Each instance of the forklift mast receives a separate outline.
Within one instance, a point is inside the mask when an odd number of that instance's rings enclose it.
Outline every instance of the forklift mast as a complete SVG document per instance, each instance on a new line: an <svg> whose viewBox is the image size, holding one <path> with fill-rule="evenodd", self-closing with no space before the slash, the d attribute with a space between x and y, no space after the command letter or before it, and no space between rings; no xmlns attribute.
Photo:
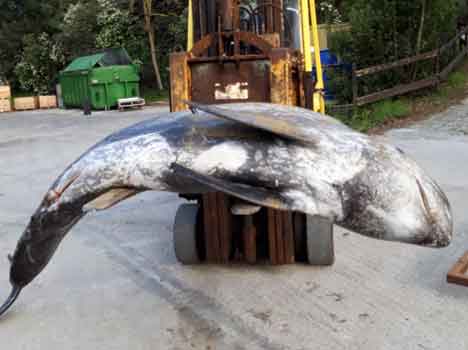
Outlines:
<svg viewBox="0 0 468 350"><path fill-rule="evenodd" d="M323 88L318 41L314 51L310 47L310 20L316 24L314 0L275 0L262 2L254 0L189 0L187 52L172 54L171 59L171 107L173 111L187 109L182 100L192 99L198 102L208 103L251 102L269 102L301 106L324 112L324 105L321 92ZM312 64L311 51L316 52L317 82L312 76Z"/></svg>
<svg viewBox="0 0 468 350"><path fill-rule="evenodd" d="M171 111L187 110L186 100L190 100L204 104L212 104L240 102L266 102L294 106L300 106L324 112L319 50L316 29L315 0L189 0L187 51L172 53L170 57L170 101ZM185 204L180 207L174 225L174 243L178 260L185 263L196 263L200 261L223 263L238 259L253 263L263 256L267 256L271 264L287 264L305 260L312 264L329 265L334 261L332 224L298 213L281 211L265 207L254 213L240 214L232 211L235 199L221 192L181 195L185 199L196 200L197 204ZM315 45L314 49L317 81L312 76L311 27Z"/></svg>

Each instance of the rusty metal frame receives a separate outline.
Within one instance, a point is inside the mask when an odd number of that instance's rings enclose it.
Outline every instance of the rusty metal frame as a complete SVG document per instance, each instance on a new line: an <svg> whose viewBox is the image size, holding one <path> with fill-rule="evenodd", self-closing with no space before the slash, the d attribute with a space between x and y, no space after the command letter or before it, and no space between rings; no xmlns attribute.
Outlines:
<svg viewBox="0 0 468 350"><path fill-rule="evenodd" d="M221 17L217 16L218 25L215 31L207 32L195 43L190 51L170 54L171 111L185 110L187 107L183 100L200 99L196 82L203 79L203 93L209 94L206 85L209 74L204 70L207 66L213 74L217 74L223 82L229 80L229 72L235 68L240 72L259 63L267 66L264 72L265 77L256 79L249 86L255 86L256 94L249 95L249 99L289 105L302 105L304 98L302 74L303 66L303 58L300 52L287 48L280 48L281 37L274 37L277 33L267 35L244 31L222 29ZM295 262L294 226L291 212L283 212L271 209L263 210L256 215L243 218L244 225L240 227L229 211L230 198L222 193L210 193L196 198L201 207L202 224L200 230L203 240L203 249L207 262L226 263L232 259L242 258L249 263L254 263L260 258L257 253L265 254L264 247L257 247L257 241L260 234L262 243L266 237L268 258L271 264L289 264ZM270 7L270 31L274 30L274 26L278 19L274 14L278 11L276 4L277 0L264 1L265 7ZM260 81L265 83L264 89L257 88ZM268 91L267 95L259 97L259 91ZM244 52L243 47L244 43L247 48L256 48ZM196 5L207 0L193 0ZM235 44L233 46L225 45L226 42ZM235 28L239 28L239 23L234 23ZM233 241L234 236L242 241ZM276 23L281 28L283 23ZM248 74L249 79L255 74ZM224 11L231 11L228 7ZM234 22L239 20L234 17Z"/></svg>
<svg viewBox="0 0 468 350"><path fill-rule="evenodd" d="M257 48L261 51L263 55L268 55L273 47L268 41L253 33L241 31L235 33L231 32L227 32L211 33L206 35L197 42L189 53L190 58L202 57L207 52L209 48L217 44L219 40L218 36L219 37L230 37L234 36L237 45L241 42L248 44ZM239 48L235 48L236 53L238 49Z"/></svg>
<svg viewBox="0 0 468 350"><path fill-rule="evenodd" d="M187 107L183 100L190 100L191 73L188 62L188 56L186 52L179 52L170 54L170 100L171 112L181 111L187 109Z"/></svg>
<svg viewBox="0 0 468 350"><path fill-rule="evenodd" d="M466 251L464 255L460 258L447 274L447 282L450 283L466 286L468 286L468 273L467 275L468 267L468 251Z"/></svg>

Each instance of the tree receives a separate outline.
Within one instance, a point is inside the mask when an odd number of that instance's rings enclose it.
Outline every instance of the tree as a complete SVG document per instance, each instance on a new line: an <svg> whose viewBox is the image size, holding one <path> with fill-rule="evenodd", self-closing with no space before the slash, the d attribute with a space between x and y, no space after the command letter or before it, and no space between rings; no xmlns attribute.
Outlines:
<svg viewBox="0 0 468 350"><path fill-rule="evenodd" d="M187 4L180 0L165 0L153 1L149 0L133 1L129 9L129 0L0 0L0 80L9 83L14 90L21 89L44 90L44 81L38 76L51 78L50 86L60 70L74 58L95 52L97 48L104 48L120 46L126 48L132 58L149 68L148 72L154 71L151 75L157 77L150 80L157 83L158 88L163 88L163 82L167 74L165 68L168 63L168 54L176 47L184 46L185 38L185 20L184 11ZM57 59L43 54L49 50L63 58ZM32 57L35 51L37 58Z"/></svg>
<svg viewBox="0 0 468 350"><path fill-rule="evenodd" d="M96 36L96 47L101 48L107 48L122 47L126 49L130 56L138 63L142 63L149 58L148 44L145 44L146 36L139 18L126 8L119 8L114 0L99 0L101 9L97 15L97 22L99 30Z"/></svg>
<svg viewBox="0 0 468 350"><path fill-rule="evenodd" d="M19 61L14 70L21 87L24 91L31 91L37 94L46 94L53 90L56 75L59 67L63 65L65 61L62 48L52 40L51 36L44 32L39 34L28 34L23 37L23 52Z"/></svg>
<svg viewBox="0 0 468 350"><path fill-rule="evenodd" d="M448 40L455 34L458 14L456 0L347 0L343 4L350 27L350 31L331 34L330 49L339 56L344 62L356 64L358 68L362 68L394 61L434 49ZM429 61L393 69L361 78L360 93L369 93L407 82L433 74L434 68Z"/></svg>
<svg viewBox="0 0 468 350"><path fill-rule="evenodd" d="M156 2L145 0L140 1L130 0L129 5L130 12L134 11L139 13L143 21L145 31L148 37L148 41L150 49L150 56L158 88L162 86L163 77L167 76L166 70L160 71L159 67L167 67L168 63L168 53L174 51L175 48L185 47L186 33L186 3L180 0L161 0Z"/></svg>
<svg viewBox="0 0 468 350"><path fill-rule="evenodd" d="M45 1L25 0L0 0L0 78L17 88L18 84L15 73L15 66L19 63L22 58L23 46L25 42L24 37L30 34L38 35L45 32L48 36L53 36L60 31L59 27L63 14L63 9L72 0L49 0Z"/></svg>
<svg viewBox="0 0 468 350"><path fill-rule="evenodd" d="M153 24L153 19L152 0L143 0L143 1L145 28L146 33L147 31L150 48L151 57L154 71L159 90L161 90L164 88L161 79L157 58L156 53L156 48L154 31Z"/></svg>
<svg viewBox="0 0 468 350"><path fill-rule="evenodd" d="M98 23L98 15L102 9L97 0L81 0L69 4L64 12L62 22L60 25L60 32L57 36L57 41L59 41L64 48L64 52L68 60L72 59L91 52L96 49L96 37L100 27Z"/></svg>
<svg viewBox="0 0 468 350"><path fill-rule="evenodd" d="M356 0L347 2L346 7L347 15L351 28L350 32L332 35L332 49L339 54L348 62L354 62L360 67L392 61L435 48L442 42L455 33L457 14L455 0Z"/></svg>

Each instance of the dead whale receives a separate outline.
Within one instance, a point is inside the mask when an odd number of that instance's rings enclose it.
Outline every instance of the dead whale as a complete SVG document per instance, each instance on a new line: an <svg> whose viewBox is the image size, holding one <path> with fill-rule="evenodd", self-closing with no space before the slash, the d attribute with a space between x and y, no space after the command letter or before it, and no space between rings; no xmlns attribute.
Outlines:
<svg viewBox="0 0 468 350"><path fill-rule="evenodd" d="M221 191L253 204L325 217L348 229L373 238L410 243L433 247L448 246L452 236L452 217L449 202L439 186L412 160L396 147L354 131L332 118L301 108L261 103L214 105L209 106L191 103L192 111L173 113L136 124L112 134L92 147L66 169L53 184L32 216L11 257L10 281L13 288L9 298L0 309L0 316L13 304L23 287L30 283L44 268L69 230L89 211L105 209L140 192L149 190L185 193L203 193L211 191Z"/></svg>

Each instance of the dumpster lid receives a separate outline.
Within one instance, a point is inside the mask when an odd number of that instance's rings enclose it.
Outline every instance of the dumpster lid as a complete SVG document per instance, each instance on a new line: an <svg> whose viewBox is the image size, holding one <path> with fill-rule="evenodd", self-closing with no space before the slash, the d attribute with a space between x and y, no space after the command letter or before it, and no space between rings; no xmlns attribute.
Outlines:
<svg viewBox="0 0 468 350"><path fill-rule="evenodd" d="M98 53L91 55L77 58L70 63L62 72L67 72L84 70L88 70L93 68L99 63L100 66L123 65L127 65L131 64L131 60L127 53L125 49L121 48L112 48L108 49L105 49Z"/></svg>
<svg viewBox="0 0 468 350"><path fill-rule="evenodd" d="M76 71L81 70L88 70L92 68L103 58L105 54L103 53L99 53L101 54L97 54L89 56L80 57L72 61L64 70L64 72Z"/></svg>

